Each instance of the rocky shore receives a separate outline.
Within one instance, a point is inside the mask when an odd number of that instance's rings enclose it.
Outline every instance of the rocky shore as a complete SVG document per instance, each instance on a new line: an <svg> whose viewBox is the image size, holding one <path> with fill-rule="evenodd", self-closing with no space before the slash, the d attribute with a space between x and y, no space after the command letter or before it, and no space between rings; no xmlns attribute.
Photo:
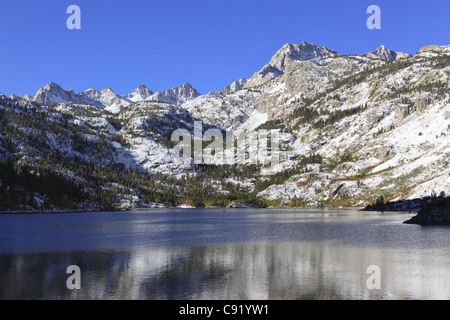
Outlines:
<svg viewBox="0 0 450 320"><path fill-rule="evenodd" d="M404 222L406 224L435 225L450 225L450 197L440 196L432 196L417 199L405 200L401 200L393 202L385 202L384 199L379 199L373 204L366 207L361 211L394 211L417 212L417 215Z"/></svg>
<svg viewBox="0 0 450 320"><path fill-rule="evenodd" d="M423 207L420 210L417 215L408 220L403 223L408 224L431 225L450 225L450 196L445 198L436 198L429 202L424 203Z"/></svg>

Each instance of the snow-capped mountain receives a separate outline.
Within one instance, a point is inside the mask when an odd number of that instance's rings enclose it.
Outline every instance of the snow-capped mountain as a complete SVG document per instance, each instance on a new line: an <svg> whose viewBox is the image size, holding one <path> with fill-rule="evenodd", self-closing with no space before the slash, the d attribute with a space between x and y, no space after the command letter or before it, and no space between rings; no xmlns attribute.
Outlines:
<svg viewBox="0 0 450 320"><path fill-rule="evenodd" d="M109 87L99 90L90 88L83 92L75 93L72 89L65 90L56 83L50 82L45 87L41 88L31 100L39 104L47 106L65 102L69 103L90 105L103 108L112 113L117 113L133 103L145 100L165 102L175 104L180 104L195 98L201 95L188 83L184 84L165 91L159 91L155 93L151 91L143 84L138 87L131 93L123 95L119 95ZM27 96L16 96L14 95L10 98L18 100L28 99Z"/></svg>
<svg viewBox="0 0 450 320"><path fill-rule="evenodd" d="M21 163L52 168L70 179L84 182L92 193L112 190L131 206L151 202L167 202L176 199L220 199L219 203L239 199L258 201L270 205L294 205L365 206L381 195L386 199L406 199L442 193L449 194L450 120L450 46L429 45L410 55L392 51L383 46L359 55L341 55L327 47L305 43L283 46L264 67L250 79L243 78L220 90L201 95L189 84L154 93L143 84L128 95L119 95L109 88L98 91L92 88L78 94L51 83L38 91L32 102L26 97L0 95L0 157L16 159ZM176 163L171 135L177 128L193 133L193 122L202 120L205 129L214 128L244 132L280 129L280 147L285 157L278 164L256 167L244 166L239 169L223 167L204 169L195 165L191 155L183 154L183 163Z"/></svg>

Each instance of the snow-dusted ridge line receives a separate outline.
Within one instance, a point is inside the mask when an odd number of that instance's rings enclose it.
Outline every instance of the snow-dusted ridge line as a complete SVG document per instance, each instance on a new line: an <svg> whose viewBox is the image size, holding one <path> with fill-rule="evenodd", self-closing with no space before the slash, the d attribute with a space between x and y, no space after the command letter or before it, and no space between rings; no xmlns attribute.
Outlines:
<svg viewBox="0 0 450 320"><path fill-rule="evenodd" d="M116 113L134 103L140 101L148 100L151 101L161 101L176 104L180 104L197 97L201 94L188 83L163 91L159 91L155 93L142 84L131 93L120 95L115 92L109 87L99 90L90 88L83 92L76 93L70 89L65 90L55 83L50 82L38 91L34 97L26 96L16 96L12 95L11 98L19 100L30 100L43 105L48 106L64 102L78 104L87 104L102 108L113 113Z"/></svg>

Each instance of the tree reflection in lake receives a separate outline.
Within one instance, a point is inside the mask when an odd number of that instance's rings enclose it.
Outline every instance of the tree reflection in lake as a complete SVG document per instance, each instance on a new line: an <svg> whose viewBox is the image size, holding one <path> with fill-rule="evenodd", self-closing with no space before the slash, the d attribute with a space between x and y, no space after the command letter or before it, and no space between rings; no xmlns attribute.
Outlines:
<svg viewBox="0 0 450 320"><path fill-rule="evenodd" d="M446 248L423 250L416 254L405 248L363 248L338 245L324 241L304 241L300 242L266 242L222 244L200 246L139 248L132 250L77 251L56 253L0 254L0 299L215 299L450 299L449 257L445 253ZM69 290L66 286L67 275L66 270L69 265L78 265L81 270L81 290ZM368 290L366 283L369 275L366 268L371 265L379 265L381 272L381 290Z"/></svg>

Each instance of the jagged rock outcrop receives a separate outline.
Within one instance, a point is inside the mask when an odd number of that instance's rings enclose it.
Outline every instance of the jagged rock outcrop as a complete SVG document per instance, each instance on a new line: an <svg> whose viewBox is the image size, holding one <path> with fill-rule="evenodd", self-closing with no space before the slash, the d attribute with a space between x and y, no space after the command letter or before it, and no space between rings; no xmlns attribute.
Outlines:
<svg viewBox="0 0 450 320"><path fill-rule="evenodd" d="M221 93L219 94L226 95L232 93L233 93L242 89L248 81L248 79L246 78L242 78L233 82L231 85L227 86L218 92Z"/></svg>
<svg viewBox="0 0 450 320"><path fill-rule="evenodd" d="M187 83L180 86L164 91L159 91L150 96L146 98L146 100L153 101L158 101L165 102L173 104L180 105L185 102L193 99L200 96L199 92L193 88L191 84Z"/></svg>
<svg viewBox="0 0 450 320"><path fill-rule="evenodd" d="M395 112L397 119L401 121L407 117L409 114L410 116L411 109L411 105L409 104L398 104L395 108Z"/></svg>
<svg viewBox="0 0 450 320"><path fill-rule="evenodd" d="M420 97L416 99L413 104L414 110L414 111L421 112L425 111L427 107L431 102L431 98L427 97Z"/></svg>

